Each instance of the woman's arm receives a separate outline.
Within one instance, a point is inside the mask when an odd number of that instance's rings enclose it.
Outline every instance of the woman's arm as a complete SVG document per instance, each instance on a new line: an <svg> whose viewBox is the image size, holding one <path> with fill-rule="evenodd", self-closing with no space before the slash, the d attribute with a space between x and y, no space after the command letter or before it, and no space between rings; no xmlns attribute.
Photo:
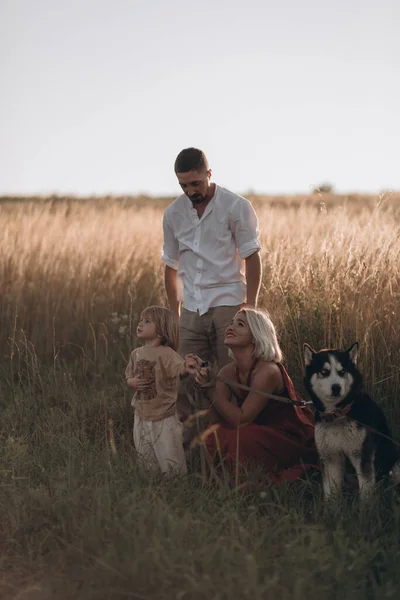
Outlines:
<svg viewBox="0 0 400 600"><path fill-rule="evenodd" d="M228 387L224 382L218 381L216 385L213 405L218 412L231 426L236 427L243 426L252 423L265 407L268 402L268 398L250 391L241 408L234 405L230 399L230 391ZM273 394L282 388L282 376L278 366L273 363L265 363L254 375L251 382L251 386L264 392ZM220 375L224 376L222 370Z"/></svg>

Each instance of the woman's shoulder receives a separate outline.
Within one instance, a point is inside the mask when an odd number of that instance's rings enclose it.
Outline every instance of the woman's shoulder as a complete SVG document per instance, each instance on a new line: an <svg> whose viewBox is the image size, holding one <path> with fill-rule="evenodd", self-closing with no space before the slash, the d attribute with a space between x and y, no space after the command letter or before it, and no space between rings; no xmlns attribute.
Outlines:
<svg viewBox="0 0 400 600"><path fill-rule="evenodd" d="M225 365L220 369L219 374L220 375L228 378L234 376L236 373L236 363L233 361Z"/></svg>
<svg viewBox="0 0 400 600"><path fill-rule="evenodd" d="M276 362L268 360L259 359L259 360L256 366L255 371L258 370L265 372L276 373L281 373L281 370L279 366Z"/></svg>
<svg viewBox="0 0 400 600"><path fill-rule="evenodd" d="M256 366L253 373L253 380L264 380L266 379L274 381L279 388L284 387L284 381L283 377L282 372L278 364L272 361L267 361L261 359Z"/></svg>
<svg viewBox="0 0 400 600"><path fill-rule="evenodd" d="M253 374L255 375L259 373L263 375L267 375L274 376L280 379L281 375L281 370L276 362L269 361L259 359L254 369ZM231 376L236 374L236 362L232 361L220 369L219 374L223 376Z"/></svg>

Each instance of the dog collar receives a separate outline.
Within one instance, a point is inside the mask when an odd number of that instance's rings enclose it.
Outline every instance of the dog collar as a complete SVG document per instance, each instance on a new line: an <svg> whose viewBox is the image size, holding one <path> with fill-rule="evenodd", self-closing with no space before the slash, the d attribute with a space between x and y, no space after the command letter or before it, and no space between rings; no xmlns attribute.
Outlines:
<svg viewBox="0 0 400 600"><path fill-rule="evenodd" d="M350 410L353 404L349 404L342 409L338 409L334 411L332 411L320 413L321 420L327 422L331 422L335 420L340 417L345 416Z"/></svg>

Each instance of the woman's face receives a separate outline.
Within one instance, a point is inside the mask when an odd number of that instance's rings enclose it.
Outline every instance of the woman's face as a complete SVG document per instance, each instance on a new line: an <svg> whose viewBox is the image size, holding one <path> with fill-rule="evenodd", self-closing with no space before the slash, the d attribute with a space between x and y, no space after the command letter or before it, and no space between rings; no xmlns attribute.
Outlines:
<svg viewBox="0 0 400 600"><path fill-rule="evenodd" d="M240 347L245 347L253 344L253 336L250 330L245 313L239 310L234 317L231 323L225 331L225 335L224 344L231 348Z"/></svg>

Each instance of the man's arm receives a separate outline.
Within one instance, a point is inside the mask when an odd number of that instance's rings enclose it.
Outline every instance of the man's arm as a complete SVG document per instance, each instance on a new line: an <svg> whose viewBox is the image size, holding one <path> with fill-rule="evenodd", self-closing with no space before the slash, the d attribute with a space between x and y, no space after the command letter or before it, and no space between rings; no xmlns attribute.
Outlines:
<svg viewBox="0 0 400 600"><path fill-rule="evenodd" d="M259 225L257 216L253 207L249 201L239 197L237 201L233 204L230 216L231 228L240 257L245 260L246 266L246 278L247 298L246 303L250 306L256 307L261 283L262 268L261 259L259 253L261 246L259 239Z"/></svg>
<svg viewBox="0 0 400 600"><path fill-rule="evenodd" d="M247 297L246 304L247 304L253 307L257 306L259 292L261 284L262 270L262 266L260 254L259 254L258 250L245 259L246 269L246 275Z"/></svg>
<svg viewBox="0 0 400 600"><path fill-rule="evenodd" d="M164 277L165 285L169 306L171 310L176 316L179 320L180 310L180 302L178 299L177 272L178 271L166 265L165 268L165 275Z"/></svg>
<svg viewBox="0 0 400 600"><path fill-rule="evenodd" d="M180 306L180 301L178 301L177 271L179 258L178 257L179 244L175 236L174 230L171 224L166 210L163 219L163 231L164 237L163 254L162 259L165 264L164 280L166 292L170 308L179 320Z"/></svg>

